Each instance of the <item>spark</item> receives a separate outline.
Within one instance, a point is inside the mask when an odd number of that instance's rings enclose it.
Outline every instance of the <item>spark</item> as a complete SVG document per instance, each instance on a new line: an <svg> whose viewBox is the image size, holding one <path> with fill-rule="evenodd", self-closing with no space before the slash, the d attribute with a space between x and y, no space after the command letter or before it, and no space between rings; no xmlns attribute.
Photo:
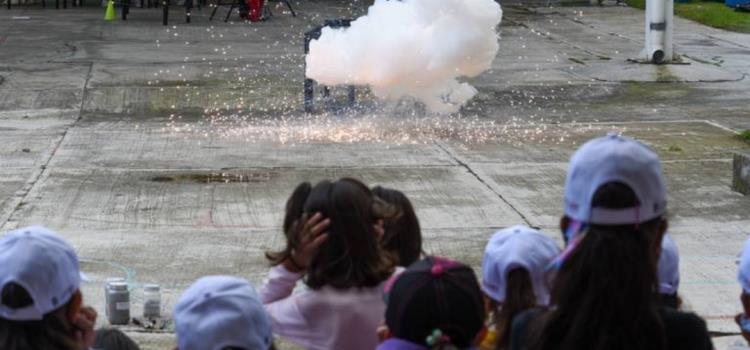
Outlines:
<svg viewBox="0 0 750 350"><path fill-rule="evenodd" d="M431 114L418 104L407 100L395 104L379 102L367 91L357 93L358 104L350 108L338 108L313 114L303 113L302 106L303 55L290 49L299 45L300 39L297 35L285 35L286 44L262 35L256 25L208 26L203 32L189 27L172 26L155 42L158 49L163 44L187 45L213 39L218 44L197 57L185 56L178 66L157 68L148 82L148 88L159 92L154 104L160 106L165 118L163 130L177 137L196 141L221 138L253 143L268 142L289 145L324 143L362 144L383 144L387 146L428 145L443 141L454 142L466 147L503 143L520 147L527 144L554 145L576 142L583 135L598 132L603 126L575 123L558 124L551 120L566 112L547 107L559 101L565 89L540 84L538 89L508 90L501 100L514 116L496 117L484 111L485 100L474 101L459 113L444 115ZM239 32L258 41L274 51L259 54L254 46L222 44L218 38L235 38ZM537 64L534 71L542 72L544 68ZM518 60L526 60L526 56L518 56ZM315 101L322 106L327 101ZM544 35L532 29L533 34ZM559 62L555 55L552 62Z"/></svg>

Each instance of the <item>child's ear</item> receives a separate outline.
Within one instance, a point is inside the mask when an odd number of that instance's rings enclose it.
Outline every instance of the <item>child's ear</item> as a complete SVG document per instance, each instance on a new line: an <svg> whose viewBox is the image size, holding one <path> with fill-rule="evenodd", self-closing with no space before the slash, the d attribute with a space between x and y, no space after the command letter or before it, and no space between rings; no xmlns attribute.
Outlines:
<svg viewBox="0 0 750 350"><path fill-rule="evenodd" d="M72 323L76 318L80 312L83 303L83 299L82 294L78 289L73 295L69 301L66 313L66 317L68 321Z"/></svg>
<svg viewBox="0 0 750 350"><path fill-rule="evenodd" d="M488 329L486 325L485 324L477 334L474 340L473 344L478 347L479 346L480 346L486 337L488 333Z"/></svg>
<svg viewBox="0 0 750 350"><path fill-rule="evenodd" d="M383 323L377 329L377 334L379 342L382 342L392 337L391 331L390 330L388 326Z"/></svg>

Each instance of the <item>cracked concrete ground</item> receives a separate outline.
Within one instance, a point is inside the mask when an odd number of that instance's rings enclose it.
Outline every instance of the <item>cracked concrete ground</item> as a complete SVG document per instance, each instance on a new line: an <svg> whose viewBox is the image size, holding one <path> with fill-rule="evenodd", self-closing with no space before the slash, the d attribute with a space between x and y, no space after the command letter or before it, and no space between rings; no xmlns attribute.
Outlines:
<svg viewBox="0 0 750 350"><path fill-rule="evenodd" d="M276 6L272 20L257 24L208 22L209 9L195 11L192 24L184 24L179 8L172 9L170 27L161 26L160 10L134 8L128 21L103 22L101 8L42 9L31 6L0 10L0 162L0 224L6 229L39 222L61 232L77 249L93 282L83 287L87 300L102 311L101 281L110 276L126 276L135 287L152 282L162 284L167 313L182 290L199 276L218 273L240 275L260 284L267 268L262 252L283 245L279 227L284 200L296 183L350 175L403 190L413 199L424 228L426 251L479 265L484 244L494 229L523 222L540 227L556 238L566 163L574 149L588 138L616 130L648 142L661 154L669 184L671 231L681 251L682 295L688 307L707 319L719 350L738 340L731 317L740 310L735 272L737 255L750 229L750 198L731 191L732 151L750 147L735 137L735 132L750 128L750 35L730 33L676 18L675 33L676 50L689 65L651 66L626 63L642 48L643 12L609 4L602 7L537 7L530 3L506 4L499 51L491 71L471 80L480 92L457 116L432 116L407 102L398 104L377 102L362 88L356 112L306 115L302 112L302 33L326 18L352 17L364 13L364 5L345 6L333 1L297 2L297 19ZM149 332L131 326L126 329L148 349L165 348L173 342L171 332ZM134 312L139 311L140 290L134 289Z"/></svg>

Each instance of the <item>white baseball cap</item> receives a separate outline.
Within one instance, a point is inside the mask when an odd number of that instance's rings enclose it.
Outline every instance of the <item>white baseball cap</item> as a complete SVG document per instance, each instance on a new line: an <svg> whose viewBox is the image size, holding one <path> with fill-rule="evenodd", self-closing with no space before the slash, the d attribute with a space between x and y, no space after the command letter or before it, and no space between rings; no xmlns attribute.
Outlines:
<svg viewBox="0 0 750 350"><path fill-rule="evenodd" d="M10 320L19 321L41 320L47 314L58 309L67 303L79 288L81 281L78 258L73 248L55 233L41 226L32 226L10 231L0 239L0 291L12 282L24 288L34 302L26 307L16 309L3 305L0 301L0 317Z"/></svg>
<svg viewBox="0 0 750 350"><path fill-rule="evenodd" d="M738 280L742 287L745 294L750 294L750 237L745 243L742 251L740 256L740 260L738 272Z"/></svg>
<svg viewBox="0 0 750 350"><path fill-rule="evenodd" d="M667 204L666 189L659 157L651 148L634 139L611 133L606 136L593 139L587 142L577 150L571 159L566 179L564 199L565 214L572 219L591 224L610 225L638 224L657 218L665 213ZM601 186L611 182L619 182L628 186L635 194L640 204L635 207L620 209L592 208L591 204L594 195Z"/></svg>
<svg viewBox="0 0 750 350"><path fill-rule="evenodd" d="M658 264L659 292L660 294L669 295L673 295L677 293L679 286L680 279L679 268L679 252L677 246L669 234L668 233L664 235L662 242L662 249Z"/></svg>
<svg viewBox="0 0 750 350"><path fill-rule="evenodd" d="M194 283L183 293L175 307L174 317L178 349L183 350L218 350L228 347L237 347L249 350L265 350L269 349L273 341L271 321L251 284L247 281L240 278L227 276L208 276L199 279Z"/></svg>
<svg viewBox="0 0 750 350"><path fill-rule="evenodd" d="M523 225L517 225L497 232L491 237L485 249L482 264L482 289L493 301L504 302L506 295L507 273L516 268L523 268L528 271L537 301L541 305L547 305L549 301L549 293L546 268L561 251L552 238L538 231Z"/></svg>

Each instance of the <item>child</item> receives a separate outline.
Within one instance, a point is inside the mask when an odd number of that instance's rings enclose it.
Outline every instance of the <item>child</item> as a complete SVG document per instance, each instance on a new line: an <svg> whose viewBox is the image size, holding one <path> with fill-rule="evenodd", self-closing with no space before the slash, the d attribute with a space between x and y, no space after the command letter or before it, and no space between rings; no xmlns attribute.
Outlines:
<svg viewBox="0 0 750 350"><path fill-rule="evenodd" d="M486 247L482 263L482 289L487 299L491 325L488 335L482 343L481 349L507 349L509 345L512 320L519 313L538 306L547 306L549 299L547 268L560 251L554 240L538 231L522 225L518 225L497 232L490 239Z"/></svg>
<svg viewBox="0 0 750 350"><path fill-rule="evenodd" d="M397 190L377 186L372 189L375 196L393 206L398 215L396 218L385 223L384 229L385 233L381 241L381 245L385 251L393 254L398 257L398 266L408 266L417 261L422 253L422 239L419 221L411 203L404 193Z"/></svg>
<svg viewBox="0 0 750 350"><path fill-rule="evenodd" d="M373 349L378 341L372 330L380 323L385 306L382 299L382 284L394 271L394 265L381 250L378 242L382 233L382 221L389 218L388 208L383 207L381 202L376 200L370 189L358 180L345 178L334 182L323 181L312 187L305 183L298 186L287 204L287 219L297 217L288 224L287 247L280 252L268 254L274 266L269 273L267 282L261 289L260 296L272 320L274 332L307 349ZM303 280L308 289L299 293L291 294L298 280ZM290 209L302 209L296 213L289 213Z"/></svg>
<svg viewBox="0 0 750 350"><path fill-rule="evenodd" d="M244 279L227 276L209 276L200 278L183 293L175 307L174 316L178 350L225 350L230 349L261 350L274 349L271 322L253 287Z"/></svg>
<svg viewBox="0 0 750 350"><path fill-rule="evenodd" d="M586 142L572 157L565 186L565 216L562 221L584 223L585 230L573 233L566 249L554 263L558 270L551 291L551 307L547 312L529 311L517 316L512 327L511 349L558 350L587 349L593 350L614 349L652 349L709 350L713 347L704 321L695 315L659 307L656 292L658 287L657 268L662 238L668 226L665 215L667 197L659 158L650 148L630 138L612 134ZM563 232L571 232L565 226Z"/></svg>
<svg viewBox="0 0 750 350"><path fill-rule="evenodd" d="M439 349L473 349L482 334L485 314L481 290L473 270L467 266L444 258L428 257L413 264L402 273L390 281L386 290L387 308L385 314L385 325L379 328L378 333L382 342L378 345L377 350L416 350Z"/></svg>
<svg viewBox="0 0 750 350"><path fill-rule="evenodd" d="M0 343L3 350L24 350L33 349L56 350L84 350L91 347L95 338L94 326L97 314L93 308L84 306L80 286L81 281L78 258L72 247L56 234L40 226L33 226L10 231L0 239Z"/></svg>

